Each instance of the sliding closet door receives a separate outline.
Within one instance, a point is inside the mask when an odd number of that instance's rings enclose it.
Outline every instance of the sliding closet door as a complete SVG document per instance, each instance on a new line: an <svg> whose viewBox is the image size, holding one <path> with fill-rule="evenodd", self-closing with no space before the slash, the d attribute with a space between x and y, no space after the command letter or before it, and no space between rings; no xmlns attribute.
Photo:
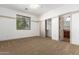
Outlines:
<svg viewBox="0 0 79 59"><path fill-rule="evenodd" d="M59 17L54 17L56 18L52 18L52 30L51 28L52 32L52 39L59 40Z"/></svg>
<svg viewBox="0 0 79 59"><path fill-rule="evenodd" d="M64 31L63 33L64 25L64 17L63 16L59 16L59 40L63 40L64 38Z"/></svg>

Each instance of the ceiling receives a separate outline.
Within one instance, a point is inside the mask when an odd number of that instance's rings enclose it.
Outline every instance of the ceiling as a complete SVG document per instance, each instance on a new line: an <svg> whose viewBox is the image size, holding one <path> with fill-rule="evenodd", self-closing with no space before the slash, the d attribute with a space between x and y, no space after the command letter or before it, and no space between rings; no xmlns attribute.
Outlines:
<svg viewBox="0 0 79 59"><path fill-rule="evenodd" d="M25 12L31 13L36 15L40 15L49 11L56 8L63 6L63 4L41 4L40 3L41 7L37 9L29 9L29 4L0 4L0 7L11 8L9 9L19 10ZM26 11L25 8L28 8Z"/></svg>

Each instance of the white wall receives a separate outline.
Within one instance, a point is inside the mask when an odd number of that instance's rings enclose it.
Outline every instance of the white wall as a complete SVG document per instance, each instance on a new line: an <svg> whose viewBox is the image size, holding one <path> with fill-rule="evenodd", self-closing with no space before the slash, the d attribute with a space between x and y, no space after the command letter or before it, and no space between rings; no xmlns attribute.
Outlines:
<svg viewBox="0 0 79 59"><path fill-rule="evenodd" d="M45 37L45 21L43 19L41 22L41 27L40 31L42 31L40 33L41 37Z"/></svg>
<svg viewBox="0 0 79 59"><path fill-rule="evenodd" d="M22 11L17 11L5 8L0 7L0 15L2 15L16 18L16 14L18 14L26 16L31 17L32 23L31 21L31 30L16 30L16 19L7 18L1 17L0 18L0 41L3 40L13 39L26 37L39 36L40 36L40 27L39 29L40 25L40 22L32 22L34 21L39 21L38 17L34 15L26 13L20 12Z"/></svg>
<svg viewBox="0 0 79 59"><path fill-rule="evenodd" d="M72 37L71 43L79 45L79 11L78 13L72 14L72 18L71 25L71 39Z"/></svg>
<svg viewBox="0 0 79 59"><path fill-rule="evenodd" d="M57 40L59 40L59 18L57 17L53 18L52 19L52 39Z"/></svg>

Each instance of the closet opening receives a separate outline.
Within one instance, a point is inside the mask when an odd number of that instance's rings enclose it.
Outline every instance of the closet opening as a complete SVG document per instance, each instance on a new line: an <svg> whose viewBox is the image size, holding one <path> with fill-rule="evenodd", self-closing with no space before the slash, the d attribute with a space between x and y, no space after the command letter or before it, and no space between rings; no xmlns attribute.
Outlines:
<svg viewBox="0 0 79 59"><path fill-rule="evenodd" d="M51 38L52 37L51 34L51 27L52 23L51 25L51 19L46 19L45 22L45 37Z"/></svg>

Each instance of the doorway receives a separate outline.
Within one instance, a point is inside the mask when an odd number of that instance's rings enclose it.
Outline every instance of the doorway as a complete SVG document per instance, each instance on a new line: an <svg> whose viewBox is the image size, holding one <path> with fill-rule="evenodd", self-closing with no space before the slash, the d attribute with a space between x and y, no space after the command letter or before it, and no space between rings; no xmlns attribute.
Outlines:
<svg viewBox="0 0 79 59"><path fill-rule="evenodd" d="M70 27L71 15L69 14L65 15L63 15L59 16L59 40L62 41L66 42L70 42Z"/></svg>
<svg viewBox="0 0 79 59"><path fill-rule="evenodd" d="M51 19L46 19L45 22L45 37L47 37L51 38Z"/></svg>

